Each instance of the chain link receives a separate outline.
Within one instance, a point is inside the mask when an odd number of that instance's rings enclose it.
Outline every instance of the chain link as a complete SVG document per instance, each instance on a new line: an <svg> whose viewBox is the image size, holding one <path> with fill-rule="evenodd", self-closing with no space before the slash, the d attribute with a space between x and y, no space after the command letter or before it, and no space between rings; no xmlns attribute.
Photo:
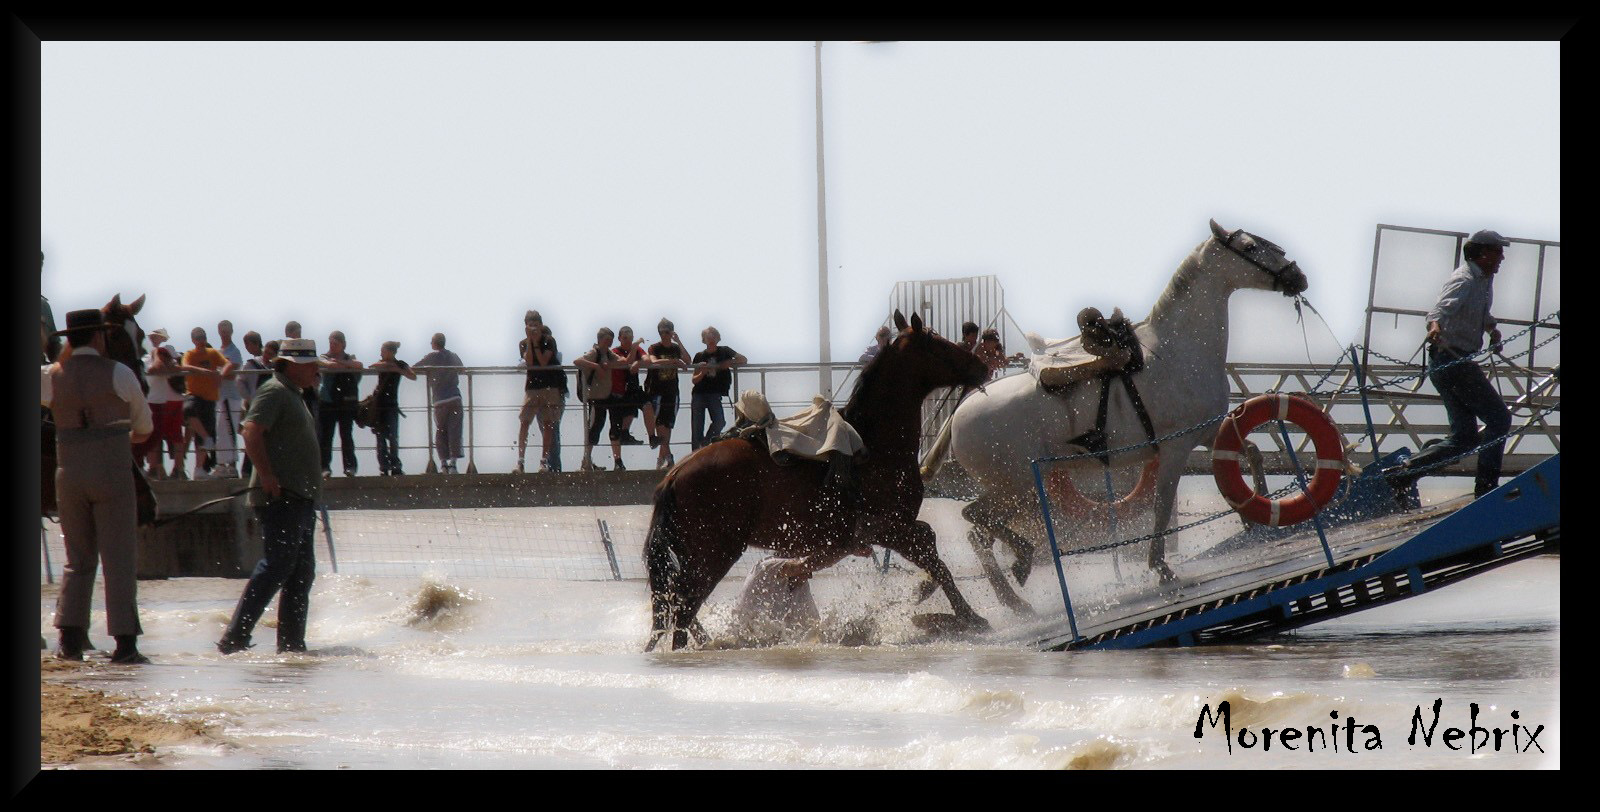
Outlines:
<svg viewBox="0 0 1600 812"><path fill-rule="evenodd" d="M1340 368L1340 364L1332 365L1309 393L1325 397L1378 390L1380 386L1392 386L1405 383L1460 364L1475 363L1479 358L1494 352L1492 346L1486 349L1431 368L1424 364L1420 373L1326 392L1320 390ZM1157 438L1100 453L1088 452L1066 456L1038 458L1034 463L1060 463L1086 459L1101 459L1155 445L1196 432L1224 421L1232 411L1226 411L1204 421ZM1109 550L1160 538L1211 522L1236 512L1230 508L1177 527L1124 540L1063 552L1061 556L1081 555ZM1509 431L1478 446L1410 473L1421 474L1441 467L1526 431L1534 422L1531 418L1523 427ZM1510 343L1540 326L1551 326L1551 319L1559 321L1560 309L1502 340L1499 345ZM1500 356L1508 361L1521 357L1560 338L1559 330L1550 337L1513 356ZM1410 362L1393 358L1363 345L1356 344L1355 348L1364 349L1371 355L1400 366L1409 366ZM1298 484L1292 483L1267 495L1267 499L1274 500L1296 489ZM1554 405L1540 412L1535 410L1534 415L1559 411L1559 405Z"/></svg>
<svg viewBox="0 0 1600 812"><path fill-rule="evenodd" d="M1211 522L1236 512L1229 508L1184 525L1124 540L1062 552L1062 557L1100 552L1156 539ZM1477 446L1445 459L1417 469L1408 470L1406 475L1421 475L1463 458L1477 453L1490 446L1525 432L1531 428L1533 421L1531 417L1522 427L1508 431ZM1298 483L1291 483L1265 496L1269 501L1273 501L1297 489ZM1537 414L1544 414L1560 411L1559 405L1554 405Z"/></svg>

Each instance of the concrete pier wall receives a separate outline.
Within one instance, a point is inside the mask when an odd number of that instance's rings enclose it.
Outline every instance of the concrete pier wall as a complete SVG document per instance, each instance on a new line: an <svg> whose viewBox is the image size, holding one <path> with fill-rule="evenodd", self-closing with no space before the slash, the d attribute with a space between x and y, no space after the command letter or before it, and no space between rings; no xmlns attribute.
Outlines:
<svg viewBox="0 0 1600 812"><path fill-rule="evenodd" d="M648 504L663 472L647 471L568 473L556 475L491 474L337 478L324 482L322 506L330 510L380 510L621 505ZM248 487L244 479L206 481L159 481L151 483L158 501L158 520L175 517L213 500L225 500L155 528L141 527L138 564L139 578L150 579L177 577L247 577L263 553L260 530L244 495L224 499Z"/></svg>

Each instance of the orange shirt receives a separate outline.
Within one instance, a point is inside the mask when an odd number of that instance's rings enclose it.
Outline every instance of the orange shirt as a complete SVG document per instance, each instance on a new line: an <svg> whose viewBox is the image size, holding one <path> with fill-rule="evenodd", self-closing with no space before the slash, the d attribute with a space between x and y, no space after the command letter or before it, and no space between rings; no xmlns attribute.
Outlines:
<svg viewBox="0 0 1600 812"><path fill-rule="evenodd" d="M183 354L182 364L220 371L228 362L227 358L219 351L213 347L202 349L192 349ZM213 402L219 399L221 380L217 378L199 375L189 375L185 380L188 393Z"/></svg>

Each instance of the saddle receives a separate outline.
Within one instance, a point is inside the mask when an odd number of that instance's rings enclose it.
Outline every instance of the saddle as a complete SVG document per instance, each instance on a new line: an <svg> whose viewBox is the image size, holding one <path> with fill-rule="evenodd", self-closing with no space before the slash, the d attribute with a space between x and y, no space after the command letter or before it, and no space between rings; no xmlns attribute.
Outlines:
<svg viewBox="0 0 1600 812"><path fill-rule="evenodd" d="M1042 388L1051 394L1065 396L1075 389L1077 384L1089 380L1099 380L1101 387L1095 427L1069 440L1069 444L1080 446L1096 456L1103 465L1110 465L1106 430L1108 404L1112 380L1119 379L1124 387L1147 437L1158 450L1152 421L1132 377L1145 368L1145 358L1131 322L1116 307L1109 319L1097 309L1089 306L1078 313L1081 350L1094 358L1064 365L1043 366L1036 374Z"/></svg>
<svg viewBox="0 0 1600 812"><path fill-rule="evenodd" d="M850 493L858 490L854 468L857 461L865 458L867 451L858 433L824 397L816 396L810 408L785 419L776 418L763 394L754 390L745 390L734 405L735 423L729 434L765 448L775 463L783 467L805 462L820 462L829 466L823 486Z"/></svg>

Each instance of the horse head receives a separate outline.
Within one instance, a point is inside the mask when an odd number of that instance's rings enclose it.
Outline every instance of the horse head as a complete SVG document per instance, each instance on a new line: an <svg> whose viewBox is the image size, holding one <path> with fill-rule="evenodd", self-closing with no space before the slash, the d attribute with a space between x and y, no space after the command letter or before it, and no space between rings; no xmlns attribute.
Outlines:
<svg viewBox="0 0 1600 812"><path fill-rule="evenodd" d="M1296 296L1308 289L1308 279L1296 263L1288 259L1283 249L1275 243L1240 229L1228 231L1211 219L1210 226L1213 237L1202 246L1202 258L1205 263L1231 275L1234 289L1247 288L1281 291L1285 296Z"/></svg>
<svg viewBox="0 0 1600 812"><path fill-rule="evenodd" d="M975 354L925 328L919 314L913 313L909 321L897 309L892 317L899 333L891 343L895 353L912 364L910 378L919 389L926 387L927 391L948 387L961 387L965 390L981 386L989 377L989 369Z"/></svg>
<svg viewBox="0 0 1600 812"><path fill-rule="evenodd" d="M134 318L143 306L147 296L142 295L129 304L123 304L119 292L101 310L105 322L119 329L107 330L107 357L124 364L135 372L144 391L148 395L149 385L145 378L142 359L147 353L144 347L145 333Z"/></svg>

